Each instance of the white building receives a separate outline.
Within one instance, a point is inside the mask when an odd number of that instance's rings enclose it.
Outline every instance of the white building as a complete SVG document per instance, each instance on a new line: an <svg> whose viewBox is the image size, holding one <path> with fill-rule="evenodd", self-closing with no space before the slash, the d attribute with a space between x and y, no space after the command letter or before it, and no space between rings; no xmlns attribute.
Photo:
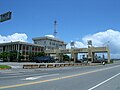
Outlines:
<svg viewBox="0 0 120 90"><path fill-rule="evenodd" d="M34 41L34 44L38 44L44 46L45 48L45 50L49 50L60 49L66 49L66 45L67 45L65 42L54 37L51 37L45 36L43 37L39 37L31 39Z"/></svg>

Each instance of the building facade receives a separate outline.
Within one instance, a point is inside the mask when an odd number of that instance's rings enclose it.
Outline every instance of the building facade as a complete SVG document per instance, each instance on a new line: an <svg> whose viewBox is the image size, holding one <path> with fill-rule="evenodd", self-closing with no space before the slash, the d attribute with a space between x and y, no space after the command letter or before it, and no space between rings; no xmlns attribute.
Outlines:
<svg viewBox="0 0 120 90"><path fill-rule="evenodd" d="M19 42L15 42L3 43L0 44L0 53L5 52L17 51L18 55L17 54L17 59L19 56L19 52L21 56L22 54L24 57L25 58L21 60L24 61L29 61L29 56L31 53L35 53L42 52L44 51L44 47L40 45L28 43L27 42L23 42L17 41Z"/></svg>
<svg viewBox="0 0 120 90"><path fill-rule="evenodd" d="M68 45L63 41L56 38L45 36L44 37L40 37L34 38L32 39L35 45L36 44L43 45L45 48L45 50L49 50L60 49L66 49L66 45Z"/></svg>

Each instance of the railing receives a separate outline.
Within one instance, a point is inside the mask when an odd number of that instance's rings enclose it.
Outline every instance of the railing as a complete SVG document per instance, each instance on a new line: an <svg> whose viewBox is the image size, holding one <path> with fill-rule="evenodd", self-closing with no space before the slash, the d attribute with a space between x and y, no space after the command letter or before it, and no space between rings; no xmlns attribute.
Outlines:
<svg viewBox="0 0 120 90"><path fill-rule="evenodd" d="M41 63L39 64L25 64L23 65L23 69L28 69L41 68L48 68L61 67L74 66L78 66L87 65L91 65L88 63L84 64L86 63Z"/></svg>

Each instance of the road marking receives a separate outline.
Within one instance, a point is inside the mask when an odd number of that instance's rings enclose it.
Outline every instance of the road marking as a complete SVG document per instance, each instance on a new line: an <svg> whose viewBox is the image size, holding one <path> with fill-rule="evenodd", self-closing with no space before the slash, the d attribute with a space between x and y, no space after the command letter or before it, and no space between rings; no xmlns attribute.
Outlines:
<svg viewBox="0 0 120 90"><path fill-rule="evenodd" d="M103 84L116 77L119 75L120 75L120 73L117 74L104 81L96 85L89 89L87 90L92 90L98 87Z"/></svg>
<svg viewBox="0 0 120 90"><path fill-rule="evenodd" d="M48 82L60 80L70 78L79 76L88 74L93 73L100 71L106 70L118 67L120 67L120 65L115 66L111 67L95 70L91 71L77 74L70 75L56 78L54 78L46 80L39 81L26 83L18 84L8 86L4 86L0 87L0 89L12 88L24 86L38 84Z"/></svg>
<svg viewBox="0 0 120 90"><path fill-rule="evenodd" d="M24 73L7 73L7 75L12 75L10 76L15 75L22 75Z"/></svg>
<svg viewBox="0 0 120 90"><path fill-rule="evenodd" d="M55 76L60 74L50 74L50 75L39 76L33 77L29 77L21 80L33 80L38 79L44 77Z"/></svg>
<svg viewBox="0 0 120 90"><path fill-rule="evenodd" d="M0 79L10 78L21 77L26 76L30 76L37 75L35 76L40 75L49 74L47 73L43 73L41 74L36 74L28 75L24 75L18 74L21 76L14 76L4 77L0 77Z"/></svg>

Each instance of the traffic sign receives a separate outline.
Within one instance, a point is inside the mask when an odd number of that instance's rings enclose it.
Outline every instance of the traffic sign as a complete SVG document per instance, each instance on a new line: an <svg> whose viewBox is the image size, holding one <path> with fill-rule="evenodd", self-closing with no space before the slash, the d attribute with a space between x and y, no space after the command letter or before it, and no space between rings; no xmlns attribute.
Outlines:
<svg viewBox="0 0 120 90"><path fill-rule="evenodd" d="M0 15L0 22L4 22L4 21L12 19L11 18L11 16L12 12L8 11L10 12L7 12L3 14Z"/></svg>

